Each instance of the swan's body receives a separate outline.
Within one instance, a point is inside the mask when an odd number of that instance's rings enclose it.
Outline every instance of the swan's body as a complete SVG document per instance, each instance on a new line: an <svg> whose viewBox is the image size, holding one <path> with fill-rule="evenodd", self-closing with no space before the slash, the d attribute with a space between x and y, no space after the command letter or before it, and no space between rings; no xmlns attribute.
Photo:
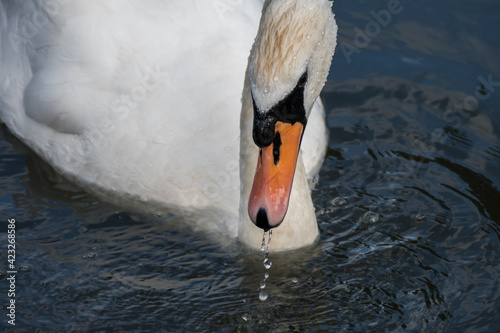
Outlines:
<svg viewBox="0 0 500 333"><path fill-rule="evenodd" d="M64 176L105 200L137 209L194 215L199 227L219 228L252 247L259 247L263 231L252 224L245 213L257 161L258 149L252 141L253 112L251 90L255 94L265 78L258 77L265 70L250 67L245 81L248 54L257 31L262 4L259 0L230 4L193 1L60 1L48 7L34 1L0 3L0 117L10 130ZM307 106L311 112L303 139L291 195L288 213L282 226L276 229L271 247L278 250L300 247L314 242L318 232L307 180L319 171L326 144L324 112L320 101L313 105L326 77L333 52L332 45L326 45L330 50L322 56L328 64L314 70L321 73ZM279 98L289 82L275 89L266 82L274 99ZM290 1L314 7L328 6L326 1ZM336 27L333 20L327 30L334 47ZM290 68L311 63L298 52L297 64L290 64ZM281 9L277 1L266 1L263 8ZM308 38L317 38L323 31L312 31ZM254 97L262 106L269 102L266 98Z"/></svg>

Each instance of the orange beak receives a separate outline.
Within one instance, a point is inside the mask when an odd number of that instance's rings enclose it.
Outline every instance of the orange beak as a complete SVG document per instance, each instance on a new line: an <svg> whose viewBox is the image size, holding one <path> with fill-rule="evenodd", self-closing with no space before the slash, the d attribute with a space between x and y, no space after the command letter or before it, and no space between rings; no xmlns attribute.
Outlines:
<svg viewBox="0 0 500 333"><path fill-rule="evenodd" d="M287 211L301 140L304 128L303 124L299 122L292 124L277 121L275 127L275 134L273 142L267 147L260 149L257 167L252 188L249 199L248 212L251 220L259 227L267 231L272 228L279 226L283 220Z"/></svg>

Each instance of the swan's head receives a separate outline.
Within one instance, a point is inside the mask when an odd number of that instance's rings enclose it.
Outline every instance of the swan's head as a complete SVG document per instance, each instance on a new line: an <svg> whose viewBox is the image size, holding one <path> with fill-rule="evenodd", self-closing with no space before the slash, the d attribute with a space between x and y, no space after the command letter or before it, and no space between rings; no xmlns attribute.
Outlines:
<svg viewBox="0 0 500 333"><path fill-rule="evenodd" d="M251 52L248 68L254 109L253 140L259 148L258 164L249 200L248 210L250 218L257 226L265 230L278 226L283 220L287 211L301 141L312 107L326 80L335 48L337 28L331 8L331 2L326 0L269 0L265 3L257 37Z"/></svg>

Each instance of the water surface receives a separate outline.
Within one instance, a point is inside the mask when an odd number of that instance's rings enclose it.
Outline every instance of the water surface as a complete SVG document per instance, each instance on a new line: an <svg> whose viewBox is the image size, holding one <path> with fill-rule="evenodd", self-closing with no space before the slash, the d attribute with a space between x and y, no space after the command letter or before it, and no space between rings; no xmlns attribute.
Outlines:
<svg viewBox="0 0 500 333"><path fill-rule="evenodd" d="M500 137L500 92L499 41L500 3L496 1L401 1L396 14L377 32L373 14L389 8L386 1L335 1L334 8L339 27L339 45L333 63L333 68L323 94L330 131L329 150L313 195L320 228L320 242L306 249L272 256L273 265L266 283L267 301L259 301L259 285L265 273L261 253L249 253L235 241L217 242L211 236L188 229L180 218L139 215L101 202L63 181L3 128L0 144L0 201L2 224L1 244L6 244L6 218L17 219L17 332L33 332L36 327L42 332L85 331L193 331L249 332L253 331L410 332L497 332L500 328ZM5 304L6 270L2 259L0 300ZM362 30L370 39L355 39ZM8 327L4 316L0 325Z"/></svg>

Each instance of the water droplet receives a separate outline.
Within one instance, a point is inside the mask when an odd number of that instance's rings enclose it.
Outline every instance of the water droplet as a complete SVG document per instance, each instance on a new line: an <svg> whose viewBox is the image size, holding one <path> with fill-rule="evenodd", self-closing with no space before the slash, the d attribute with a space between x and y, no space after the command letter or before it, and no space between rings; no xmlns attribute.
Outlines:
<svg viewBox="0 0 500 333"><path fill-rule="evenodd" d="M264 289L266 286L266 279L263 279L260 284L260 289Z"/></svg>
<svg viewBox="0 0 500 333"><path fill-rule="evenodd" d="M266 87L264 90L264 93L268 93L269 91Z"/></svg>
<svg viewBox="0 0 500 333"><path fill-rule="evenodd" d="M309 40L311 36L309 35L308 35L305 37Z"/></svg>
<svg viewBox="0 0 500 333"><path fill-rule="evenodd" d="M428 217L424 214L416 214L414 217L414 221L418 223L420 223L424 222L427 218Z"/></svg>
<svg viewBox="0 0 500 333"><path fill-rule="evenodd" d="M297 284L298 282L298 278L294 277L293 279L292 277L292 283Z"/></svg>
<svg viewBox="0 0 500 333"><path fill-rule="evenodd" d="M245 321L250 321L252 319L250 315L248 313L244 313L242 316L242 319Z"/></svg>
<svg viewBox="0 0 500 333"><path fill-rule="evenodd" d="M90 259L96 257L96 254L94 253L90 253L81 257L84 259Z"/></svg>
<svg viewBox="0 0 500 333"><path fill-rule="evenodd" d="M377 213L371 212L369 211L364 214L362 218L362 222L366 225L372 225L377 223L380 221L380 217Z"/></svg>
<svg viewBox="0 0 500 333"><path fill-rule="evenodd" d="M347 204L347 199L342 197L337 197L333 199L331 203L332 203L333 206L339 207L343 206Z"/></svg>
<svg viewBox="0 0 500 333"><path fill-rule="evenodd" d="M397 203L393 202L389 204L388 207L390 210L397 210L398 208L398 207Z"/></svg>
<svg viewBox="0 0 500 333"><path fill-rule="evenodd" d="M28 266L21 266L17 269L22 272L23 272L27 273L25 272L30 272L31 270L32 269Z"/></svg>
<svg viewBox="0 0 500 333"><path fill-rule="evenodd" d="M259 297L260 301L265 301L267 300L269 295L267 291L263 290L261 290L259 294Z"/></svg>
<svg viewBox="0 0 500 333"><path fill-rule="evenodd" d="M263 264L266 269L270 269L272 266L272 262L267 253L263 261Z"/></svg>
<svg viewBox="0 0 500 333"><path fill-rule="evenodd" d="M160 218L163 217L163 212L160 212L160 211L156 213L156 216Z"/></svg>
<svg viewBox="0 0 500 333"><path fill-rule="evenodd" d="M261 250L265 251L264 255L263 264L266 270L270 269L272 265L272 262L269 255L269 245L271 241L272 234L272 230L269 231L269 236L266 245L266 232L264 232L263 239L261 247ZM265 272L263 281L262 279L259 286L260 287L261 291L259 295L259 299L262 301L266 300L268 297L268 293L264 290L266 286L266 281L269 276L270 275L266 272Z"/></svg>

